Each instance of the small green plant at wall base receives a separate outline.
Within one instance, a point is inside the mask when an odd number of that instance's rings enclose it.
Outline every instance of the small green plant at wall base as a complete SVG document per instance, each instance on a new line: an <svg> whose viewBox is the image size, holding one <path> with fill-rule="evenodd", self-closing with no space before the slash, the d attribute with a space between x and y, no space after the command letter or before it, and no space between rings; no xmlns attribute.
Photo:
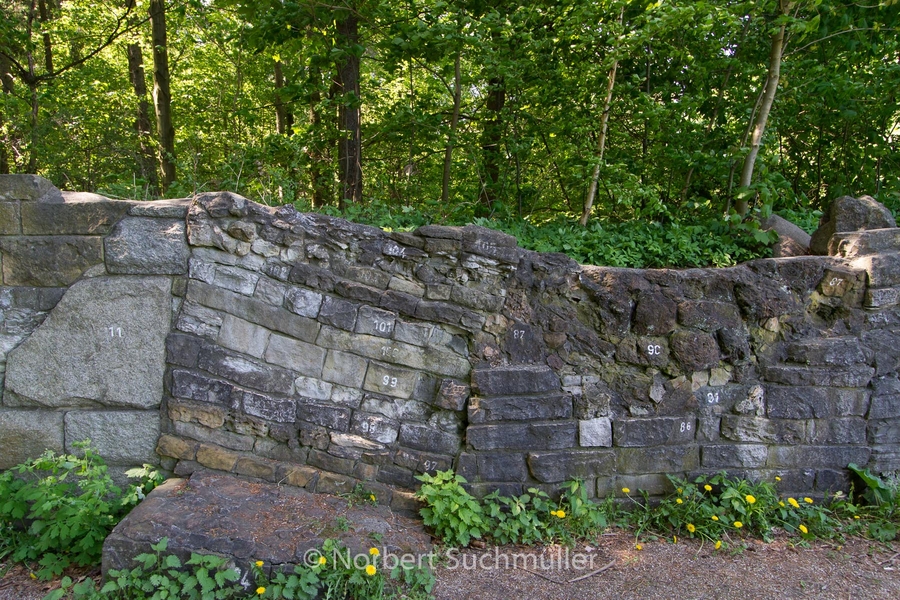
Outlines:
<svg viewBox="0 0 900 600"><path fill-rule="evenodd" d="M115 485L108 474L105 462L91 447L89 441L75 443L76 454L57 454L49 451L33 461L19 465L0 474L0 558L7 555L16 562L37 562L40 566L35 572L40 579L49 579L58 575L71 565L85 566L99 563L104 539L119 521L159 479L148 469L144 474L144 481L125 492Z"/></svg>
<svg viewBox="0 0 900 600"><path fill-rule="evenodd" d="M415 496L428 505L420 511L426 525L433 528L438 536L447 544L453 546L468 546L472 539L478 539L489 530L490 525L485 518L484 510L481 503L467 492L461 485L467 483L464 478L449 471L438 471L433 475L423 474L416 477L424 483Z"/></svg>

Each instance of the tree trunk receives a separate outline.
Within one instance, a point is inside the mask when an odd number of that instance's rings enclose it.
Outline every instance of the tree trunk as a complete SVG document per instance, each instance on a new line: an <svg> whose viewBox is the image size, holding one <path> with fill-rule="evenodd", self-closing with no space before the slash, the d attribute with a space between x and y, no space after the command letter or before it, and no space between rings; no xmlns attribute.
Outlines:
<svg viewBox="0 0 900 600"><path fill-rule="evenodd" d="M445 153L443 169L442 188L442 203L446 206L449 201L449 188L451 176L452 155L455 144L461 108L461 52L457 52L454 65L454 87L453 100L454 104L449 137Z"/></svg>
<svg viewBox="0 0 900 600"><path fill-rule="evenodd" d="M13 91L12 77L8 58L4 55L0 54L0 84L2 84L2 91L4 95L10 95ZM8 148L12 147L11 139L5 137L0 139L0 174L11 174L10 163L10 158ZM3 131L4 117L0 111L0 131Z"/></svg>
<svg viewBox="0 0 900 600"><path fill-rule="evenodd" d="M282 97L281 90L285 87L285 83L282 70L282 64L280 60L276 60L274 64L275 88L274 101L276 117L276 133L283 135L292 135L293 116L291 112L287 110Z"/></svg>
<svg viewBox="0 0 900 600"><path fill-rule="evenodd" d="M500 175L501 151L503 139L503 117L502 112L505 105L506 97L505 82L503 77L494 77L489 82L489 90L485 108L491 113L485 124L482 135L482 153L484 165L485 177L480 196L480 200L486 210L491 210L494 202L498 197L497 193L500 185Z"/></svg>
<svg viewBox="0 0 900 600"><path fill-rule="evenodd" d="M739 188L746 190L752 182L755 163L760 149L769 114L773 105L780 77L781 62L784 48L785 27L783 24L773 37L770 51L768 72L759 111L754 122L750 139L750 150L744 161L739 182ZM745 194L736 200L735 208L739 215L746 215L749 208L749 200ZM781 0L781 14L785 15L789 13L793 3L789 1Z"/></svg>
<svg viewBox="0 0 900 600"><path fill-rule="evenodd" d="M155 194L158 184L158 180L153 153L152 142L151 123L149 115L149 107L144 66L140 45L135 43L127 45L127 52L129 67L129 77L138 103L135 127L139 142L139 165L142 178L147 181L151 191Z"/></svg>
<svg viewBox="0 0 900 600"><path fill-rule="evenodd" d="M162 177L160 183L162 192L166 191L170 185L176 178L176 172L174 142L175 134L172 121L171 106L170 81L167 52L167 39L165 15L165 0L150 0L150 16L152 32L153 58L154 65L153 78L154 82L153 97L157 121L158 147L158 157Z"/></svg>
<svg viewBox="0 0 900 600"><path fill-rule="evenodd" d="M605 98L603 111L601 117L601 127L597 142L598 156L598 160L594 167L588 192L585 198L582 216L580 219L580 224L585 227L588 222L598 187L600 171L604 156L606 140L608 128L608 122L618 62L616 58L613 62L608 75L608 80L607 93ZM619 22L620 28L624 21L624 4L620 12Z"/></svg>
<svg viewBox="0 0 900 600"><path fill-rule="evenodd" d="M337 23L337 31L340 42L346 51L342 60L337 66L337 85L341 98L338 119L338 128L341 133L338 150L339 174L341 185L340 208L344 208L348 202L360 202L362 198L361 141L360 102L360 86L359 82L360 58L356 55L355 48L359 44L358 15L352 11Z"/></svg>

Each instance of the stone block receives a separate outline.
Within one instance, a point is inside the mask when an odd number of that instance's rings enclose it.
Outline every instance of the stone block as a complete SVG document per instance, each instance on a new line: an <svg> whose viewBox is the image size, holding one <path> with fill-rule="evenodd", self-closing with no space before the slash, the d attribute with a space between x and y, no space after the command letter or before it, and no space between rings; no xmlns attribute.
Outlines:
<svg viewBox="0 0 900 600"><path fill-rule="evenodd" d="M558 483L574 479L592 479L596 477L607 477L615 473L616 459L614 451L596 451L572 450L563 452L532 452L528 454L528 465L534 478L543 483Z"/></svg>
<svg viewBox="0 0 900 600"><path fill-rule="evenodd" d="M831 468L844 469L850 462L862 465L867 464L871 451L868 447L838 446L771 446L769 450L767 467L774 468Z"/></svg>
<svg viewBox="0 0 900 600"><path fill-rule="evenodd" d="M860 417L848 417L831 419L813 420L807 422L807 442L816 445L834 444L839 445L865 445L867 440L867 421Z"/></svg>
<svg viewBox="0 0 900 600"><path fill-rule="evenodd" d="M273 306L265 302L244 296L197 281L191 280L188 285L186 300L229 313L277 332L282 333L307 342L315 342L320 326L316 321L298 316L283 308Z"/></svg>
<svg viewBox="0 0 900 600"><path fill-rule="evenodd" d="M476 310L494 313L499 312L502 308L505 301L505 297L484 293L466 286L453 286L451 290L450 300L463 306Z"/></svg>
<svg viewBox="0 0 900 600"><path fill-rule="evenodd" d="M239 457L237 454L209 444L201 444L198 448L196 456L196 461L205 467L216 470L228 472L232 471Z"/></svg>
<svg viewBox="0 0 900 600"><path fill-rule="evenodd" d="M232 381L241 386L252 388L263 392L281 394L286 395L292 393L294 375L291 371L255 361L218 347L210 346L202 350L198 364L200 368L212 374ZM272 336L269 346L271 347L275 339L281 336Z"/></svg>
<svg viewBox="0 0 900 600"><path fill-rule="evenodd" d="M874 383L875 390L872 396L868 416L868 418L873 419L900 417L900 380L895 376L890 376L877 379Z"/></svg>
<svg viewBox="0 0 900 600"><path fill-rule="evenodd" d="M458 436L423 425L406 423L401 425L399 435L399 441L402 446L414 449L441 454L454 455L458 452L461 441Z"/></svg>
<svg viewBox="0 0 900 600"><path fill-rule="evenodd" d="M166 337L166 362L175 365L191 368L197 366L200 352L203 346L202 340L194 336L172 332Z"/></svg>
<svg viewBox="0 0 900 600"><path fill-rule="evenodd" d="M452 379L442 379L439 389L434 401L435 405L441 408L454 411L463 411L466 407L466 402L470 394L470 387Z"/></svg>
<svg viewBox="0 0 900 600"><path fill-rule="evenodd" d="M362 410L382 415L392 419L425 422L433 410L425 404L414 399L407 400L388 397L377 394L366 394L361 405Z"/></svg>
<svg viewBox="0 0 900 600"><path fill-rule="evenodd" d="M487 453L477 455L477 475L480 482L528 482L528 467L524 453Z"/></svg>
<svg viewBox="0 0 900 600"><path fill-rule="evenodd" d="M195 460L197 450L199 446L197 442L190 440L185 440L173 435L167 434L162 434L158 440L156 450L159 456L191 461Z"/></svg>
<svg viewBox="0 0 900 600"><path fill-rule="evenodd" d="M322 451L313 449L309 451L308 460L309 464L322 470L344 475L350 475L354 472L355 460L335 456ZM322 493L328 493L321 488L317 486L317 492ZM346 491L341 493L352 491L353 484ZM320 475L320 484L322 478Z"/></svg>
<svg viewBox="0 0 900 600"><path fill-rule="evenodd" d="M266 351L263 356L267 362L287 368L301 375L312 377L321 377L326 355L326 350L305 342L274 334L270 338Z"/></svg>
<svg viewBox="0 0 900 600"><path fill-rule="evenodd" d="M296 401L292 399L275 397L251 392L242 392L240 396L242 409L246 414L266 420L282 423L292 423L296 420L298 407Z"/></svg>
<svg viewBox="0 0 900 600"><path fill-rule="evenodd" d="M315 319L318 315L323 302L323 294L302 288L291 287L286 291L284 300L286 308L297 315Z"/></svg>
<svg viewBox="0 0 900 600"><path fill-rule="evenodd" d="M77 453L74 442L89 439L93 449L99 453L108 464L114 465L138 466L144 463L158 463L155 449L160 432L160 418L159 411L93 411L68 411L65 416L66 452Z"/></svg>
<svg viewBox="0 0 900 600"><path fill-rule="evenodd" d="M624 419L620 419L613 422L614 445L620 447L638 447L657 446L669 444L683 444L688 443L695 439L696 431L696 419L691 415L690 417L667 417Z"/></svg>
<svg viewBox="0 0 900 600"><path fill-rule="evenodd" d="M468 413L469 423L478 424L495 421L521 421L567 419L572 418L572 397L566 393L540 396L514 396L485 398L481 397L471 397L468 404Z"/></svg>
<svg viewBox="0 0 900 600"><path fill-rule="evenodd" d="M402 292L392 290L388 290L382 296L379 305L382 308L410 317L415 316L417 307L420 301L419 297Z"/></svg>
<svg viewBox="0 0 900 600"><path fill-rule="evenodd" d="M664 336L673 331L676 325L677 304L659 292L652 292L646 291L639 294L635 308L632 327L635 334L642 335Z"/></svg>
<svg viewBox="0 0 900 600"><path fill-rule="evenodd" d="M770 385L766 387L767 412L768 418L797 419L824 418L855 415L861 416L867 413L869 406L869 392L865 390L828 387L802 387Z"/></svg>
<svg viewBox="0 0 900 600"><path fill-rule="evenodd" d="M579 445L582 447L611 447L613 442L611 420L607 417L600 417L598 418L588 419L579 421Z"/></svg>
<svg viewBox="0 0 900 600"><path fill-rule="evenodd" d="M896 252L887 252L858 258L852 261L852 267L859 269L866 270L868 286L874 288L887 288L900 285L900 253Z"/></svg>
<svg viewBox="0 0 900 600"><path fill-rule="evenodd" d="M174 397L219 405L229 408L238 408L240 396L235 396L235 390L233 385L227 382L211 378L203 374L179 369L174 369L172 373L172 386L171 393Z"/></svg>
<svg viewBox="0 0 900 600"><path fill-rule="evenodd" d="M702 447L701 454L701 463L703 467L720 469L731 468L760 468L766 466L768 451L766 446L742 444L740 445L707 445Z"/></svg>
<svg viewBox="0 0 900 600"><path fill-rule="evenodd" d="M866 289L864 299L864 305L866 308L877 309L889 308L900 303L900 287L892 288L870 288Z"/></svg>
<svg viewBox="0 0 900 600"><path fill-rule="evenodd" d="M185 233L185 224L183 220L130 217L118 222L104 242L106 268L110 273L150 275L174 275L186 273L190 254Z"/></svg>
<svg viewBox="0 0 900 600"><path fill-rule="evenodd" d="M889 251L893 251L900 247L900 228L882 228L852 232L835 233L831 237L828 244L828 254L832 256L840 256L844 258L852 258Z"/></svg>
<svg viewBox="0 0 900 600"><path fill-rule="evenodd" d="M621 448L616 451L616 472L623 474L640 474L661 473L678 474L693 470L699 467L699 448L695 446L660 446L645 448Z"/></svg>
<svg viewBox="0 0 900 600"><path fill-rule="evenodd" d="M399 434L400 422L379 415L356 412L353 415L350 426L351 431L367 439L372 440L381 444L392 444L397 438Z"/></svg>
<svg viewBox="0 0 900 600"><path fill-rule="evenodd" d="M100 237L77 236L31 236L4 238L0 239L0 252L2 252L2 264L3 284L9 286L60 287L73 284L89 267L103 263L102 242Z"/></svg>
<svg viewBox="0 0 900 600"><path fill-rule="evenodd" d="M358 333L371 335L386 338L391 338L393 334L396 320L396 314L392 312L368 306L362 306L359 310L355 331Z"/></svg>
<svg viewBox="0 0 900 600"><path fill-rule="evenodd" d="M324 300L318 316L318 320L323 323L347 331L354 331L360 305L343 299L330 296L326 296Z"/></svg>
<svg viewBox="0 0 900 600"><path fill-rule="evenodd" d="M572 448L577 446L576 434L577 428L575 421L559 421L555 422L513 423L494 425L470 425L466 431L467 443L477 450L509 449L536 450Z"/></svg>
<svg viewBox="0 0 900 600"><path fill-rule="evenodd" d="M182 198L180 199L167 199L152 201L142 201L134 203L131 207L128 214L132 216L138 216L160 218L172 218L184 220L186 217L193 198Z"/></svg>
<svg viewBox="0 0 900 600"><path fill-rule="evenodd" d="M691 300L682 302L678 306L678 321L681 325L709 332L713 332L723 328L729 328L733 329L741 327L742 322L739 311L736 305L728 303L702 300Z"/></svg>
<svg viewBox="0 0 900 600"><path fill-rule="evenodd" d="M107 406L146 408L158 406L161 401L166 339L171 316L170 283L167 278L155 277L111 278L97 277L78 282L70 288L40 327L7 357L6 388L21 397L48 407L76 406L97 403Z"/></svg>
<svg viewBox="0 0 900 600"><path fill-rule="evenodd" d="M254 292L254 298L258 299L274 306L280 306L284 303L285 295L288 289L288 286L276 280L266 277L260 277Z"/></svg>
<svg viewBox="0 0 900 600"><path fill-rule="evenodd" d="M301 376L294 380L295 393L301 397L316 400L330 400L333 390L333 385L315 378Z"/></svg>
<svg viewBox="0 0 900 600"><path fill-rule="evenodd" d="M225 423L228 412L224 407L197 402L169 399L167 402L167 410L169 418L174 422L177 421L188 423L196 423L209 428L221 428Z"/></svg>
<svg viewBox="0 0 900 600"><path fill-rule="evenodd" d="M212 284L217 287L240 294L244 296L252 296L260 276L259 274L236 266L219 265L215 267L215 273Z"/></svg>
<svg viewBox="0 0 900 600"><path fill-rule="evenodd" d="M368 361L356 355L335 350L328 350L322 372L322 380L354 388L361 388L363 383L368 366Z"/></svg>
<svg viewBox="0 0 900 600"><path fill-rule="evenodd" d="M303 421L324 427L334 431L343 432L349 431L350 425L351 411L347 408L318 403L306 402L297 403L296 412L296 418Z"/></svg>
<svg viewBox="0 0 900 600"><path fill-rule="evenodd" d="M817 338L788 344L786 349L788 361L815 366L835 366L846 367L859 364L866 364L873 358L870 351L864 351L858 337L838 337L836 338Z"/></svg>
<svg viewBox="0 0 900 600"><path fill-rule="evenodd" d="M38 410L12 410L0 409L0 470L9 469L17 465L37 458L48 449L61 454L64 450L64 416L62 412Z"/></svg>
<svg viewBox="0 0 900 600"><path fill-rule="evenodd" d="M227 348L258 358L262 358L268 344L271 332L260 326L231 315L225 315L222 322L217 339L218 343Z"/></svg>
<svg viewBox="0 0 900 600"><path fill-rule="evenodd" d="M426 289L425 286L420 283L401 277L393 276L390 280L388 287L389 290L396 291L420 298L424 297Z"/></svg>
<svg viewBox="0 0 900 600"><path fill-rule="evenodd" d="M49 203L62 203L64 199L60 191L48 180L37 175L17 174L1 174L0 179L0 201L33 201Z"/></svg>
<svg viewBox="0 0 900 600"><path fill-rule="evenodd" d="M21 234L21 227L20 208L18 202L0 202L0 235L17 235Z"/></svg>
<svg viewBox="0 0 900 600"><path fill-rule="evenodd" d="M180 422L174 422L174 432L182 438L187 438L221 447L226 449L238 451L248 452L253 449L255 440L250 436L237 434L223 429L205 427L197 424Z"/></svg>
<svg viewBox="0 0 900 600"><path fill-rule="evenodd" d="M773 383L795 386L813 386L851 388L865 388L871 380L875 373L875 369L867 366L854 366L841 368L830 367L769 366L762 371L766 380Z"/></svg>
<svg viewBox="0 0 900 600"><path fill-rule="evenodd" d="M868 425L870 438L874 444L881 445L900 444L900 419L881 419L877 420L870 420ZM858 462L857 464L863 464Z"/></svg>
<svg viewBox="0 0 900 600"><path fill-rule="evenodd" d="M704 370L717 365L721 357L720 349L715 337L708 333L690 330L680 330L671 335L670 348L675 359L688 371Z"/></svg>
<svg viewBox="0 0 900 600"><path fill-rule="evenodd" d="M411 397L417 385L419 376L417 372L375 362L371 362L368 368L363 386L365 390L393 397L406 399Z"/></svg>
<svg viewBox="0 0 900 600"><path fill-rule="evenodd" d="M535 394L560 390L560 384L558 376L547 366L509 366L476 370L472 372L472 385L474 390L482 396L506 396L518 394Z"/></svg>

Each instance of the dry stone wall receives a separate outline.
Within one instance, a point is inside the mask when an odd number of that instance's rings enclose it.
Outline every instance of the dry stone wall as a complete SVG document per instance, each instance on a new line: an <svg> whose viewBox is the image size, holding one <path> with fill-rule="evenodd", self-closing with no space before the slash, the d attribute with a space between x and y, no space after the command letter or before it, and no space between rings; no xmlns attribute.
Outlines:
<svg viewBox="0 0 900 600"><path fill-rule="evenodd" d="M48 448L63 450L87 436L117 466L156 462L182 475L203 467L330 492L347 492L360 482L396 507L410 507L415 474L453 467L479 492L515 493L534 485L551 490L578 476L599 496L627 487L666 492L667 476L724 470L753 478L780 476L785 491L824 493L848 487L846 464L852 462L882 471L900 469L900 253L900 229L837 233L829 240L832 256L760 260L730 269L640 270L579 266L564 255L526 252L510 236L480 227L425 226L413 233L387 232L329 217L263 206L230 193L209 193L186 201L117 202L91 195L61 193L39 177L0 177L0 244L3 280L0 290L0 369L6 372L0 409L0 469Z"/></svg>

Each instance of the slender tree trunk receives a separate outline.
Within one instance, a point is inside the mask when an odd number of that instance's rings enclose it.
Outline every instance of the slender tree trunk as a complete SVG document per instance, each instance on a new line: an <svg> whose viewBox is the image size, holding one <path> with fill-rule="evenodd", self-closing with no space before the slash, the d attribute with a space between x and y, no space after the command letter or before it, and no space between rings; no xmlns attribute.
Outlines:
<svg viewBox="0 0 900 600"><path fill-rule="evenodd" d="M484 165L485 177L479 199L486 209L491 210L494 201L498 198L498 192L500 185L500 174L501 152L503 137L503 117L502 112L505 105L506 97L505 81L503 77L493 77L489 83L489 89L486 107L490 114L485 123L482 135L482 153Z"/></svg>
<svg viewBox="0 0 900 600"><path fill-rule="evenodd" d="M317 67L310 67L310 75L309 80L312 91L309 98L309 117L311 128L314 133L313 139L308 146L307 153L310 163L309 171L312 190L312 196L311 201L313 208L320 208L326 205L328 200L330 187L323 172L323 165L328 162L326 154L322 149L320 133L322 128L322 120L319 105L321 101L321 93L319 89L321 74Z"/></svg>
<svg viewBox="0 0 900 600"><path fill-rule="evenodd" d="M45 68L48 73L53 73L53 60L52 41L49 32L44 32L42 35ZM46 24L50 21L51 17L46 0L39 0L38 6L41 24Z"/></svg>
<svg viewBox="0 0 900 600"><path fill-rule="evenodd" d="M280 60L276 60L274 64L275 88L274 101L276 117L276 133L283 135L292 135L293 117L291 112L287 110L282 95L281 90L285 87L285 83L282 70L282 64Z"/></svg>
<svg viewBox="0 0 900 600"><path fill-rule="evenodd" d="M360 70L360 59L352 49L359 44L358 15L352 11L337 24L337 32L342 44L347 50L345 57L337 66L337 84L341 99L339 111L339 129L341 133L338 150L339 172L341 186L340 207L344 208L348 202L360 202L362 198L361 141L360 96L359 74Z"/></svg>
<svg viewBox="0 0 900 600"><path fill-rule="evenodd" d="M11 72L8 58L4 55L0 54L0 85L2 85L2 91L4 95L11 95L13 92L13 86ZM10 163L10 158L8 148L12 147L11 141L8 137L0 138L0 174L11 174ZM2 130L5 121L4 116L0 111L0 130Z"/></svg>
<svg viewBox="0 0 900 600"><path fill-rule="evenodd" d="M451 122L450 132L444 158L442 185L442 203L446 206L449 200L449 188L451 177L452 156L455 144L460 114L461 104L461 52L457 52L454 64L454 79L453 110Z"/></svg>
<svg viewBox="0 0 900 600"><path fill-rule="evenodd" d="M146 80L141 48L139 44L134 43L127 46L127 52L129 67L129 76L136 97L138 101L137 113L135 121L135 129L138 136L139 146L139 166L142 178L147 181L151 191L155 194L158 184L158 178L156 170L152 142L151 122L149 114L149 105L147 94Z"/></svg>
<svg viewBox="0 0 900 600"><path fill-rule="evenodd" d="M151 23L154 66L153 77L154 82L153 97L157 121L158 147L158 157L162 177L160 183L161 189L164 193L176 178L175 152L174 145L175 134L171 111L170 79L167 52L167 37L165 15L165 0L150 0L150 7L149 11Z"/></svg>
<svg viewBox="0 0 900 600"><path fill-rule="evenodd" d="M780 77L781 62L784 48L785 27L783 24L773 37L770 51L768 72L759 111L754 122L750 139L750 150L744 161L738 186L745 189L749 187L752 182L755 164L761 145L769 114L773 105ZM745 215L749 208L749 200L745 194L736 200L735 208L739 215ZM789 14L793 3L789 1L781 0L781 14Z"/></svg>
<svg viewBox="0 0 900 600"><path fill-rule="evenodd" d="M604 156L606 140L608 129L608 122L616 75L618 60L615 58L608 74L608 81L607 92L604 103L603 111L601 115L601 127L597 143L598 159L593 171L589 188L584 203L583 212L579 222L583 226L587 225L596 195L599 179L600 171ZM619 22L620 28L624 21L624 4L620 12Z"/></svg>

